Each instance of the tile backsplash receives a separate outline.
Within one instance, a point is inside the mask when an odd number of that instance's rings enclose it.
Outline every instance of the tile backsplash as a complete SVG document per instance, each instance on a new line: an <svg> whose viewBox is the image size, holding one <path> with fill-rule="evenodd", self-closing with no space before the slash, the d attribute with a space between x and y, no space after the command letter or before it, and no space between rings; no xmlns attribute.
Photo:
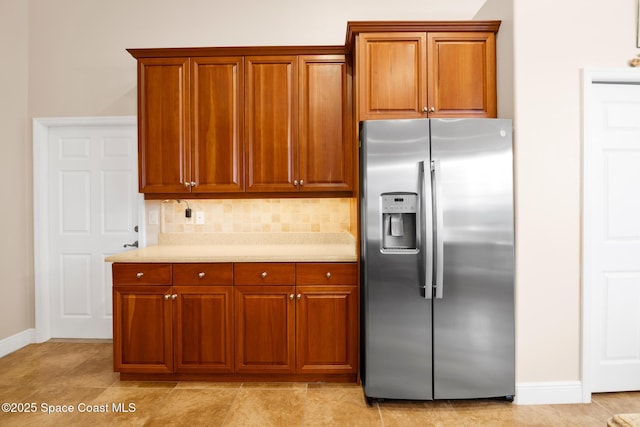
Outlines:
<svg viewBox="0 0 640 427"><path fill-rule="evenodd" d="M315 198L303 199L294 198L290 199L228 199L198 200L188 199L161 201L145 201L147 236L149 243L157 241L157 233L245 233L267 232L271 233L288 232L321 232L325 233L352 232L354 227L353 215L355 200L346 198ZM187 205L191 208L192 214L191 218L184 217ZM204 224L197 224L197 215L204 215Z"/></svg>

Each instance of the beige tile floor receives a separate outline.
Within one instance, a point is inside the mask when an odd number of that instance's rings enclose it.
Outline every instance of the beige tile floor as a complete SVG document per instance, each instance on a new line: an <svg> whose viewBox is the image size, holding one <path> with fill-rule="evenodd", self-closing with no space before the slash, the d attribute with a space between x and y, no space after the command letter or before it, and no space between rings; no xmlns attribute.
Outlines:
<svg viewBox="0 0 640 427"><path fill-rule="evenodd" d="M104 425L143 426L340 426L492 426L605 426L610 417L617 413L640 412L640 392L594 395L592 404L525 406L490 400L421 402L408 401L396 402L388 401L366 406L361 387L353 384L305 384L168 382L120 382L118 374L112 372L111 342L56 341L30 345L0 359L0 403L15 403L14 408L28 408L35 403L35 413L0 413L0 426L100 426ZM45 412L50 406L54 411L70 407L74 412ZM128 411L115 412L114 406L124 408ZM99 412L86 412L92 408Z"/></svg>

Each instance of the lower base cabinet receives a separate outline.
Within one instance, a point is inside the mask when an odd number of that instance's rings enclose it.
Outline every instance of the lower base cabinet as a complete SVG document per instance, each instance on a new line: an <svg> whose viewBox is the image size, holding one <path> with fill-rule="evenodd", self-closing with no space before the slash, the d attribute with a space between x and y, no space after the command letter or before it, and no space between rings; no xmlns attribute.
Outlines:
<svg viewBox="0 0 640 427"><path fill-rule="evenodd" d="M124 379L154 379L241 380L324 380L353 381L357 380L358 334L358 295L355 263L255 263L197 264L115 263L113 267L114 370L121 373Z"/></svg>

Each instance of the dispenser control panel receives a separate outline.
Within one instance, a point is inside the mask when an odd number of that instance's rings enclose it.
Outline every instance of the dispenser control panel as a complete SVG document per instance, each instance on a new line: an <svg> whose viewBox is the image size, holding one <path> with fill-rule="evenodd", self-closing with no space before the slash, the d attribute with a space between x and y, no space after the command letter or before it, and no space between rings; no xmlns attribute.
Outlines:
<svg viewBox="0 0 640 427"><path fill-rule="evenodd" d="M385 194L381 196L382 202L382 213L416 213L417 211L418 198L417 194L399 194Z"/></svg>

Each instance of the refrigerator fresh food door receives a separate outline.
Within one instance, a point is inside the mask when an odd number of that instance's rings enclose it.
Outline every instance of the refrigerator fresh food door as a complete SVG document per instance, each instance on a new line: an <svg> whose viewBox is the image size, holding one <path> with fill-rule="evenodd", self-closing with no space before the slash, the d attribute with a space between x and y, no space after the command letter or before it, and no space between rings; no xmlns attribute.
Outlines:
<svg viewBox="0 0 640 427"><path fill-rule="evenodd" d="M430 228L425 228L424 223L431 223L431 202L430 165L428 141L429 120L384 120L364 122L361 131L361 155L362 191L361 206L362 244L361 271L363 275L363 375L365 395L370 398L414 399L432 399L431 283L426 258L430 256Z"/></svg>
<svg viewBox="0 0 640 427"><path fill-rule="evenodd" d="M433 162L435 217L440 219L436 233L436 256L436 266L443 265L441 284L437 283L436 296L433 301L434 399L455 399L508 396L515 395L514 314L514 215L513 206L512 131L510 120L496 119L431 119L431 151Z"/></svg>

